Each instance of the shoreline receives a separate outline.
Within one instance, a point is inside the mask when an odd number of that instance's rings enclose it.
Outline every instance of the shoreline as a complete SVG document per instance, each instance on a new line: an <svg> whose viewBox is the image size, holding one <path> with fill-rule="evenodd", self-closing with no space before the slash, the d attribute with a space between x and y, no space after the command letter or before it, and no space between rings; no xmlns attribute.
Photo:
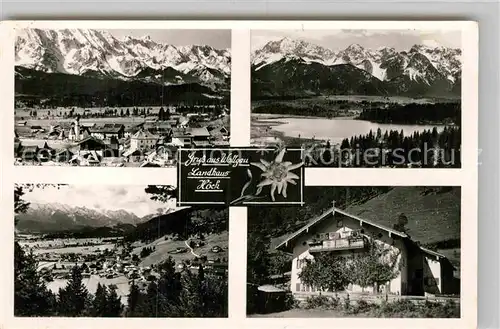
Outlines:
<svg viewBox="0 0 500 329"><path fill-rule="evenodd" d="M459 127L458 125L441 123L418 123L412 124L390 123L376 122L365 120L357 119L353 116L345 116L332 118L308 116L292 115L265 113L251 113L251 135L250 137L252 145L259 144L264 144L279 143L280 140L287 145L301 145L307 143L325 143L330 139L318 138L308 138L288 136L283 132L273 128L277 126L290 123L285 119L313 119L336 120L356 120L368 122L381 125L387 124L385 125L418 126L430 126L439 128L448 127Z"/></svg>

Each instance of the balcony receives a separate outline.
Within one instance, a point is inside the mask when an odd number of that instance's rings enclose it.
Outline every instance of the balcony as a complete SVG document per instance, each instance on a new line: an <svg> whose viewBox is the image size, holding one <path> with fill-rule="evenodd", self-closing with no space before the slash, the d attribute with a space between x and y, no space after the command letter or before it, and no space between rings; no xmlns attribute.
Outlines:
<svg viewBox="0 0 500 329"><path fill-rule="evenodd" d="M312 253L316 252L333 251L345 250L356 249L362 249L367 246L366 241L363 237L357 237L355 238L351 237L346 238L342 238L312 242L308 242L309 246L309 252Z"/></svg>

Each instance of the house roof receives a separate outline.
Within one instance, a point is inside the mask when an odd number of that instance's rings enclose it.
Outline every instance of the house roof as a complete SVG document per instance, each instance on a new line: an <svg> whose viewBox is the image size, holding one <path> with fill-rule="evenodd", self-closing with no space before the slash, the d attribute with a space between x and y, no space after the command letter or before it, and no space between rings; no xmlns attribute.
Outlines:
<svg viewBox="0 0 500 329"><path fill-rule="evenodd" d="M316 217L311 220L304 226L295 232L291 234L283 241L276 246L275 249L279 249L285 246L292 240L300 236L304 233L307 233L309 228L321 222L330 216L332 212L339 213L345 216L359 221L366 224L376 227L380 229L404 238L410 237L404 233L374 222L370 220L360 218L360 217L350 214L336 207L331 207L326 211L319 216Z"/></svg>
<svg viewBox="0 0 500 329"><path fill-rule="evenodd" d="M193 144L194 145L199 147L204 146L209 146L211 145L209 141L194 141Z"/></svg>
<svg viewBox="0 0 500 329"><path fill-rule="evenodd" d="M291 234L284 240L275 247L275 249L279 249L285 246L292 240L300 236L305 232L307 232L309 228L321 222L327 218L334 211L343 215L359 221L365 224L373 226L386 231L403 238L410 238L406 233L395 230L380 224L374 222L370 220L364 219L346 212L345 211L335 207L331 207L326 211L319 216L316 217L311 220L304 226L302 228ZM444 259L448 260L446 256L442 254L426 248L419 245L420 250L425 253L434 256L438 258L438 260Z"/></svg>
<svg viewBox="0 0 500 329"><path fill-rule="evenodd" d="M119 133L124 127L124 125L120 124L103 124L105 125L94 126L89 129L91 131L89 132L106 133Z"/></svg>
<svg viewBox="0 0 500 329"><path fill-rule="evenodd" d="M188 131L192 136L207 137L211 136L206 127L202 127L200 128L190 128Z"/></svg>
<svg viewBox="0 0 500 329"><path fill-rule="evenodd" d="M97 138L90 136L87 137L77 142L78 146L79 145L86 142L91 141L97 142L98 143L102 145L105 145L105 143L101 140Z"/></svg>
<svg viewBox="0 0 500 329"><path fill-rule="evenodd" d="M435 256L438 258L446 258L446 256L442 254L426 248L421 246L420 245L420 249L424 252L430 255Z"/></svg>
<svg viewBox="0 0 500 329"><path fill-rule="evenodd" d="M36 152L38 150L38 146L34 145L29 145L25 146L22 146L22 149L25 153L25 151L29 151Z"/></svg>
<svg viewBox="0 0 500 329"><path fill-rule="evenodd" d="M131 136L131 138L142 139L158 139L159 137L153 134L146 130L140 130Z"/></svg>
<svg viewBox="0 0 500 329"><path fill-rule="evenodd" d="M20 141L22 146L22 147L26 148L27 147L31 147L35 146L39 148L51 149L52 148L48 143L46 140L36 140L24 139Z"/></svg>

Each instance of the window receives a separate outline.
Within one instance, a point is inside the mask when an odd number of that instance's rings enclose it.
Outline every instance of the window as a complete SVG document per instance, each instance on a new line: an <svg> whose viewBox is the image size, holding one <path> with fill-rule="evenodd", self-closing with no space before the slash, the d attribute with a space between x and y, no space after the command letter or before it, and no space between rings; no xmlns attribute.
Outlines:
<svg viewBox="0 0 500 329"><path fill-rule="evenodd" d="M301 269L306 265L306 261L307 261L305 258L299 259L301 258L297 259L297 269Z"/></svg>
<svg viewBox="0 0 500 329"><path fill-rule="evenodd" d="M294 290L299 291L300 291L301 287L301 284L300 283L296 283L296 289Z"/></svg>

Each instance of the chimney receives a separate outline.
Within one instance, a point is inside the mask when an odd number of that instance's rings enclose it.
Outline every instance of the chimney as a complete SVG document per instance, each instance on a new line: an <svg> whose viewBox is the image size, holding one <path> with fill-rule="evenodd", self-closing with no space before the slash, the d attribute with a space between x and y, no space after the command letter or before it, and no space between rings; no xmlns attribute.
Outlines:
<svg viewBox="0 0 500 329"><path fill-rule="evenodd" d="M336 202L334 199L332 202L332 207L335 208L335 204Z"/></svg>
<svg viewBox="0 0 500 329"><path fill-rule="evenodd" d="M80 129L79 122L79 118L77 115L77 118L75 120L75 138L76 140L80 140Z"/></svg>

